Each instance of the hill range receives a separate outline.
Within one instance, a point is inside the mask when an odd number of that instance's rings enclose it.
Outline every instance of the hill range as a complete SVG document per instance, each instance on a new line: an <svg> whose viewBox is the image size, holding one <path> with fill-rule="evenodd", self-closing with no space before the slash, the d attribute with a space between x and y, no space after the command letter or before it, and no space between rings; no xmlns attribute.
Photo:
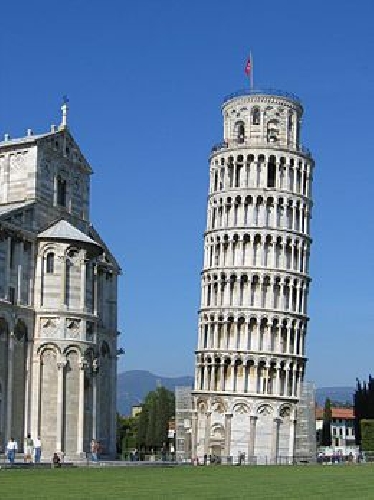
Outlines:
<svg viewBox="0 0 374 500"><path fill-rule="evenodd" d="M154 390L158 386L163 386L172 391L178 386L193 386L193 376L169 377L159 376L145 370L130 370L118 374L117 381L117 411L123 415L130 415L132 406L141 404L148 392ZM352 403L353 399L354 387L345 387L325 387L317 388L316 393L316 401L319 406L323 406L327 396L333 401L337 403Z"/></svg>

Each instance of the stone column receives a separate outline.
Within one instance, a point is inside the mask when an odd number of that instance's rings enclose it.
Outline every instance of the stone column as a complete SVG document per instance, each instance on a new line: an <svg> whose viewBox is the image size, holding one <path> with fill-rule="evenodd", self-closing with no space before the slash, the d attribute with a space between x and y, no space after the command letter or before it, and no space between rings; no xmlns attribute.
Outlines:
<svg viewBox="0 0 374 500"><path fill-rule="evenodd" d="M31 432L30 411L31 387L32 387L31 382L31 373L32 360L33 344L32 340L29 341L25 338L26 348L26 368L25 379L26 377L25 386L25 398L24 421L24 436Z"/></svg>
<svg viewBox="0 0 374 500"><path fill-rule="evenodd" d="M79 396L78 419L77 444L77 454L82 456L83 452L84 430L84 415L85 411L84 404L84 383L86 363L85 361L81 361L79 367Z"/></svg>
<svg viewBox="0 0 374 500"><path fill-rule="evenodd" d="M289 183L290 175L290 171L289 160L288 162L286 158L286 162L284 166L285 168L284 172L284 176L283 189L288 190L289 190L290 182Z"/></svg>
<svg viewBox="0 0 374 500"><path fill-rule="evenodd" d="M60 301L63 308L65 308L66 302L66 279L67 263L65 255L60 256L61 262L61 292L60 290L61 297Z"/></svg>
<svg viewBox="0 0 374 500"><path fill-rule="evenodd" d="M9 440L13 433L12 430L13 404L13 379L14 367L13 369L14 361L14 344L15 340L14 335L14 326L12 326L12 330L9 332L8 353L8 370L7 393L7 412L6 435L6 441Z"/></svg>
<svg viewBox="0 0 374 500"><path fill-rule="evenodd" d="M290 338L291 336L290 329L291 331L290 327L286 327L287 334L286 339L286 353L289 354L290 354Z"/></svg>
<svg viewBox="0 0 374 500"><path fill-rule="evenodd" d="M33 367L32 374L32 392L31 396L32 400L31 419L31 432L32 436L36 436L40 435L40 408L41 388L40 384L41 368L40 362L41 364L40 356L33 355L32 360Z"/></svg>
<svg viewBox="0 0 374 500"><path fill-rule="evenodd" d="M96 418L96 437L99 441L101 437L100 434L100 428L101 424L100 415L101 393L100 388L100 378L99 373L100 369L99 362L98 358L95 358L93 364L93 368L95 373L94 378L95 378L96 398L96 408L95 412Z"/></svg>
<svg viewBox="0 0 374 500"><path fill-rule="evenodd" d="M299 376L298 386L297 391L297 396L300 400L303 387L303 367L300 367Z"/></svg>
<svg viewBox="0 0 374 500"><path fill-rule="evenodd" d="M292 374L293 374L292 379L292 385L291 392L291 396L296 396L296 367L294 364Z"/></svg>
<svg viewBox="0 0 374 500"><path fill-rule="evenodd" d="M80 262L81 269L80 278L80 286L81 290L80 297L80 308L82 312L85 312L86 308L86 272L87 268L86 267L86 261L84 257Z"/></svg>
<svg viewBox="0 0 374 500"><path fill-rule="evenodd" d="M63 439L64 406L63 402L64 386L64 373L66 365L66 359L57 364L57 416L56 449L57 453L62 451Z"/></svg>
<svg viewBox="0 0 374 500"><path fill-rule="evenodd" d="M301 304L300 297L302 293L302 291L301 284L297 284L296 287L296 307L294 311L292 312L301 313L301 309L300 308Z"/></svg>
<svg viewBox="0 0 374 500"><path fill-rule="evenodd" d="M208 366L205 360L204 365L204 371L203 386L203 390L207 391L208 389Z"/></svg>
<svg viewBox="0 0 374 500"><path fill-rule="evenodd" d="M299 349L299 353L302 357L304 354L304 331L303 327L301 327L300 332L300 340Z"/></svg>
<svg viewBox="0 0 374 500"><path fill-rule="evenodd" d="M280 366L278 363L276 366L276 378L275 391L275 395L280 396Z"/></svg>
<svg viewBox="0 0 374 500"><path fill-rule="evenodd" d="M197 390L198 390L199 386L199 365L197 361L195 361L194 379L196 385L194 389Z"/></svg>
<svg viewBox="0 0 374 500"><path fill-rule="evenodd" d="M289 396L289 365L285 365L285 379L284 396Z"/></svg>
<svg viewBox="0 0 374 500"><path fill-rule="evenodd" d="M207 455L209 454L210 438L211 417L211 413L207 411L206 416L205 434L204 445L204 454Z"/></svg>
<svg viewBox="0 0 374 500"><path fill-rule="evenodd" d="M250 392L257 393L258 385L258 369L259 367L257 362L255 362L253 366L254 375L252 385L252 391Z"/></svg>
<svg viewBox="0 0 374 500"><path fill-rule="evenodd" d="M198 435L197 437L198 429L198 416L196 411L195 410L192 414L192 451L191 449L192 454L192 458L194 461L197 457L197 441Z"/></svg>
<svg viewBox="0 0 374 500"><path fill-rule="evenodd" d="M93 361L92 378L92 439L96 440L98 435L97 418L98 413L97 409L98 397L97 399L98 377L98 368L97 361L96 357Z"/></svg>
<svg viewBox="0 0 374 500"><path fill-rule="evenodd" d="M230 447L231 449L231 426L232 414L225 414L225 457L229 457L231 452Z"/></svg>
<svg viewBox="0 0 374 500"><path fill-rule="evenodd" d="M278 325L277 329L278 329L277 346L277 352L280 353L282 352L282 344L281 346L282 338L282 329L281 325Z"/></svg>
<svg viewBox="0 0 374 500"><path fill-rule="evenodd" d="M94 264L93 267L93 314L97 316L98 310L98 272L97 265Z"/></svg>
<svg viewBox="0 0 374 500"><path fill-rule="evenodd" d="M17 299L16 297L17 304L21 304L22 280L23 276L22 275L23 268L24 250L23 241L22 241L18 243L19 252L19 259L17 269Z"/></svg>
<svg viewBox="0 0 374 500"><path fill-rule="evenodd" d="M224 383L225 365L222 358L221 357L220 374L220 390L223 391L224 391L225 383Z"/></svg>
<svg viewBox="0 0 374 500"><path fill-rule="evenodd" d="M28 279L29 283L28 296L28 302L27 304L31 306L33 304L34 292L34 288L35 284L34 279L34 273L35 251L35 246L34 242L30 242L30 252L28 266Z"/></svg>
<svg viewBox="0 0 374 500"><path fill-rule="evenodd" d="M6 262L5 269L5 296L6 300L9 300L9 293L10 273L11 253L11 237L9 236L8 235L7 242Z"/></svg>
<svg viewBox="0 0 374 500"><path fill-rule="evenodd" d="M279 431L281 420L280 418L276 418L274 419L273 428L272 438L271 449L271 460L273 464L277 464L278 459L279 441Z"/></svg>
<svg viewBox="0 0 374 500"><path fill-rule="evenodd" d="M290 421L290 432L289 437L290 435L289 442L289 451L290 463L293 463L295 448L295 430L296 420L292 419Z"/></svg>
<svg viewBox="0 0 374 500"><path fill-rule="evenodd" d="M268 390L269 376L269 366L267 365L265 365L264 370L264 374L265 381L264 388L264 394L268 394Z"/></svg>
<svg viewBox="0 0 374 500"><path fill-rule="evenodd" d="M249 462L253 461L254 457L255 446L256 440L256 426L258 417L256 416L250 416L250 431L249 435L248 456L248 460Z"/></svg>

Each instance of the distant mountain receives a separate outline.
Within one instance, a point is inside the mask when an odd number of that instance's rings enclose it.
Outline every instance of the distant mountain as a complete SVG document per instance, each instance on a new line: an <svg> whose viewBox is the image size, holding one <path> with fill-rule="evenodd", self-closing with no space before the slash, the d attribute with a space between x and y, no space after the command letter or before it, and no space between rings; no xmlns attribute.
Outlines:
<svg viewBox="0 0 374 500"><path fill-rule="evenodd" d="M149 391L155 390L158 385L162 385L173 392L176 386L193 386L194 379L190 376L174 377L163 377L144 370L131 370L118 374L117 380L117 411L123 415L130 415L132 406L137 405L143 402L145 397ZM353 396L355 389L354 387L322 387L316 389L316 401L319 406L323 406L328 396L333 402L342 403L349 403L353 404Z"/></svg>
<svg viewBox="0 0 374 500"><path fill-rule="evenodd" d="M130 415L132 406L137 405L143 402L145 397L149 391L155 390L158 385L162 385L173 392L176 386L193 386L194 379L190 376L174 377L164 377L156 375L148 371L142 370L131 370L118 374L117 379L117 411L123 415Z"/></svg>
<svg viewBox="0 0 374 500"><path fill-rule="evenodd" d="M341 403L349 403L353 404L353 396L355 391L355 387L320 387L322 388L317 388L316 393L316 401L319 406L323 406L325 402L326 398L330 398L331 401Z"/></svg>

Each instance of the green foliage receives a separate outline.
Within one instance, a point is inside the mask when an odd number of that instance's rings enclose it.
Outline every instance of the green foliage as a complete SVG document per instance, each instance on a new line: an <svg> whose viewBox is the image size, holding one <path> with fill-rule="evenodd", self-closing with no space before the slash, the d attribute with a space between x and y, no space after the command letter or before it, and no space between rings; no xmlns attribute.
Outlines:
<svg viewBox="0 0 374 500"><path fill-rule="evenodd" d="M142 411L139 416L138 437L137 441L140 449L146 451L159 451L168 438L168 428L169 420L174 416L175 410L175 402L174 393L168 390L164 387L159 387L155 390L148 393L142 406Z"/></svg>
<svg viewBox="0 0 374 500"><path fill-rule="evenodd" d="M363 419L360 421L361 433L361 449L364 451L374 451L374 420L372 419Z"/></svg>
<svg viewBox="0 0 374 500"><path fill-rule="evenodd" d="M368 383L365 382L361 383L357 378L357 384L356 391L354 395L355 423L355 430L356 444L361 444L361 427L360 422L364 419L374 419L374 379L369 375Z"/></svg>
<svg viewBox="0 0 374 500"><path fill-rule="evenodd" d="M331 402L329 398L327 398L325 402L323 418L323 422L321 438L321 444L324 446L331 446L332 442L331 428L332 418L332 411Z"/></svg>
<svg viewBox="0 0 374 500"><path fill-rule="evenodd" d="M116 443L117 449L117 453L122 456L125 451L136 447L139 420L139 416L133 417L126 417L122 416L117 413L117 439Z"/></svg>

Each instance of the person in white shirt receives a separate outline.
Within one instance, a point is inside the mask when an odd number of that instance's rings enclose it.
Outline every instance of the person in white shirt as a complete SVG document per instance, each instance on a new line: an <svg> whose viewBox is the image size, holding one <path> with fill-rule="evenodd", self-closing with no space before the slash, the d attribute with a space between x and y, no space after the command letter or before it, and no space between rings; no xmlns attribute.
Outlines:
<svg viewBox="0 0 374 500"><path fill-rule="evenodd" d="M32 461L32 459L34 452L34 442L30 434L28 434L24 441L24 462L27 463Z"/></svg>
<svg viewBox="0 0 374 500"><path fill-rule="evenodd" d="M18 447L17 442L13 439L15 438L10 438L7 445L7 457L10 463L13 464L15 459L15 454L18 449Z"/></svg>

